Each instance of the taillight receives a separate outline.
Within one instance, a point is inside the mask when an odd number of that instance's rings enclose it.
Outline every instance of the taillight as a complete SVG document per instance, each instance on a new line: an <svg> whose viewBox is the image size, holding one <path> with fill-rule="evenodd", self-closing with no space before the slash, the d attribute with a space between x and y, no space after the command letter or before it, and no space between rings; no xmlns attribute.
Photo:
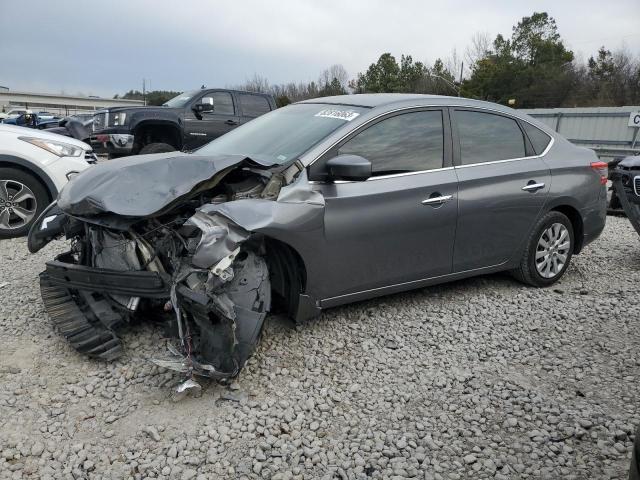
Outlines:
<svg viewBox="0 0 640 480"><path fill-rule="evenodd" d="M608 165L606 162L598 161L596 162L591 162L590 166L594 170L600 175L600 185L606 185L608 180Z"/></svg>

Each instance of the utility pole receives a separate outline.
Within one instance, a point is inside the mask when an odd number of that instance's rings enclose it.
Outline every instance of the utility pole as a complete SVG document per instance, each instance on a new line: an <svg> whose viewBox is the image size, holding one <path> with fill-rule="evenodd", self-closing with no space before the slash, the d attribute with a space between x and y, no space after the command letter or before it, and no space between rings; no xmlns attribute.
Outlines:
<svg viewBox="0 0 640 480"><path fill-rule="evenodd" d="M145 107L146 105L146 82L144 78L143 78L142 82L143 94L143 103Z"/></svg>
<svg viewBox="0 0 640 480"><path fill-rule="evenodd" d="M460 71L459 84L461 88L462 79L463 75L464 63L462 60L461 65L461 69ZM458 91L458 97L462 96L461 95L461 93L459 89Z"/></svg>

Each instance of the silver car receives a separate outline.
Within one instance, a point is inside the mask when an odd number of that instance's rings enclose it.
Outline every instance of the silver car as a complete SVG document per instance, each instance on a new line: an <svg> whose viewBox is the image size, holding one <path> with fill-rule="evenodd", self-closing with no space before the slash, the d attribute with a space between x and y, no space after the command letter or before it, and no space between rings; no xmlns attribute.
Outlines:
<svg viewBox="0 0 640 480"><path fill-rule="evenodd" d="M162 320L175 341L169 357L158 360L159 364L184 372L219 378L235 376L256 346L267 312L281 310L299 322L318 315L324 308L481 274L508 270L520 281L541 288L552 284L566 272L573 255L599 236L605 226L607 170L591 150L576 147L532 118L500 105L466 99L418 95L378 94L341 96L309 100L267 113L191 153L175 152L126 158L102 163L76 177L62 191L57 202L42 214L29 235L29 249L35 252L52 239L64 235L71 241L70 251L49 262L41 276L42 297L53 322L77 350L99 358L116 358L122 349L116 330L124 323L153 315Z"/></svg>

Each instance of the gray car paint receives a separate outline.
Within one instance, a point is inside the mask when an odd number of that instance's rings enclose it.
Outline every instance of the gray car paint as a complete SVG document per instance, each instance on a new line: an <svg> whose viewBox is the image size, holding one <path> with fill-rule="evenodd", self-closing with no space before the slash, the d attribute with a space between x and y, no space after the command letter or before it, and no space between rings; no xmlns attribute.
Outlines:
<svg viewBox="0 0 640 480"><path fill-rule="evenodd" d="M327 307L478 274L514 268L519 262L527 236L539 216L554 207L575 208L585 222L583 238L577 238L578 247L595 239L605 225L605 201L597 175L588 165L597 159L594 153L574 146L542 124L514 110L490 103L452 97L413 95L381 94L331 97L307 101L313 103L366 106L372 108L335 131L300 157L301 163L308 168L280 192L277 201L250 199L205 206L199 210L223 215L249 232L260 233L282 241L299 253L305 265L307 277L306 288L301 297L306 305ZM547 133L554 139L543 155L479 165L474 167L451 165L457 159L450 153L443 168L426 172L375 177L359 182L328 182L308 179L321 169L321 164L333 147L355 130L382 116L392 113L432 107L447 109L461 106L497 112L531 123ZM435 193L452 196L451 200L437 208L422 205L421 201ZM532 180L545 183L545 188L535 193L522 192L521 188Z"/></svg>

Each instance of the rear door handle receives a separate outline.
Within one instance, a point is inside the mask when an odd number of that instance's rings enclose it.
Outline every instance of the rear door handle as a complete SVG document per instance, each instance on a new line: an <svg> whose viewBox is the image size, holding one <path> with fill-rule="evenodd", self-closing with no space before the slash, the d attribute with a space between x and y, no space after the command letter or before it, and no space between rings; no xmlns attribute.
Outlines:
<svg viewBox="0 0 640 480"><path fill-rule="evenodd" d="M522 189L523 191L534 192L545 187L545 183L536 183L532 181L525 185Z"/></svg>
<svg viewBox="0 0 640 480"><path fill-rule="evenodd" d="M230 119L226 121L225 120L225 124L230 125L237 125L238 123L239 122Z"/></svg>
<svg viewBox="0 0 640 480"><path fill-rule="evenodd" d="M431 197L426 199L421 202L424 205L441 205L448 201L452 198L452 195L445 195L441 196Z"/></svg>

